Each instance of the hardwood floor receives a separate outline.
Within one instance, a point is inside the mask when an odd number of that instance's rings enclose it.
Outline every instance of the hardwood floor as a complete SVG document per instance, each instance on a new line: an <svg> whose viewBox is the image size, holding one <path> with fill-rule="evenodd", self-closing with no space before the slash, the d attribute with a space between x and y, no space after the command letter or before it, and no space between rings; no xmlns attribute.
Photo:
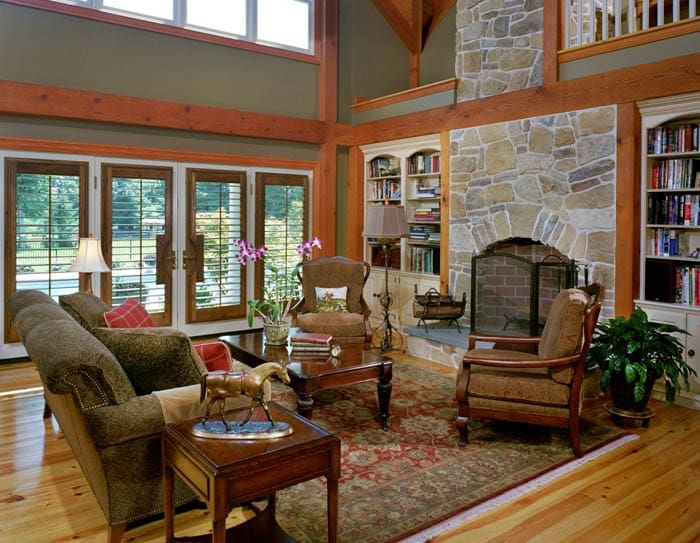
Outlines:
<svg viewBox="0 0 700 543"><path fill-rule="evenodd" d="M666 409L660 402L653 402L656 415L648 428L631 428L640 438L517 500L432 539L430 543L493 542L499 541L516 542L700 542L700 412L675 406ZM104 517L54 419L42 420L43 401L37 373L31 363L0 366L0 541L45 542L83 541L104 543L107 537ZM176 520L176 533L206 533L210 528L208 513L202 509L180 513ZM156 520L127 531L124 541L139 543L163 542L163 521ZM584 414L586 418L605 420L607 416L600 401L586 403ZM230 519L232 523L240 521L246 513L237 509ZM406 355L398 355L415 363L436 366ZM438 366L446 374L453 370Z"/></svg>

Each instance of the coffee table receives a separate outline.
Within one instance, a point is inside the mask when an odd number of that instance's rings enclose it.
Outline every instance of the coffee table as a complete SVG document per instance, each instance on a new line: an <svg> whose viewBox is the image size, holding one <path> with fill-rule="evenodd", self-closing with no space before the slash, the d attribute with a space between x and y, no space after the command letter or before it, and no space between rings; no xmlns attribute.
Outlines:
<svg viewBox="0 0 700 543"><path fill-rule="evenodd" d="M176 473L208 506L213 525L212 535L179 538L175 541L223 543L227 541L258 543L262 542L291 543L296 542L275 521L275 492L289 486L325 475L327 482L328 542L337 542L338 479L340 475L340 440L334 435L304 418L270 401L269 407L274 422L286 422L294 428L291 435L272 439L236 440L196 437L191 431L198 418L167 424L162 436L162 449L164 472L164 496L165 542L174 542L174 478ZM233 506L259 499L268 496L268 506L251 519L226 531L226 517ZM247 413L248 407L227 412L226 416L228 421L242 421ZM254 417L264 419L264 415L256 412Z"/></svg>
<svg viewBox="0 0 700 543"><path fill-rule="evenodd" d="M384 430L388 429L389 406L392 387L392 359L371 350L367 343L341 343L342 352L338 357L298 355L294 354L289 347L266 345L262 331L254 331L235 335L228 335L218 338L229 346L233 357L252 367L267 362L276 362L286 365L291 381L290 385L297 395L297 412L305 417L311 419L314 404L313 393L319 391L370 380L378 379L377 387L380 422ZM296 331L293 327L290 336Z"/></svg>

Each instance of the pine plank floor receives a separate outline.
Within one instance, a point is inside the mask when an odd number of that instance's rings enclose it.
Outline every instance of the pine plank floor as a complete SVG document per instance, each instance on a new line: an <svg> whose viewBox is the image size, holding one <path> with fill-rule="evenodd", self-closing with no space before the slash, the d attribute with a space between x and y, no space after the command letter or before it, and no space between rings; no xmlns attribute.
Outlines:
<svg viewBox="0 0 700 543"><path fill-rule="evenodd" d="M700 542L700 412L676 406L666 408L659 402L652 402L657 414L648 428L628 427L640 438L512 502L431 539L430 543L543 542ZM106 525L100 509L54 419L42 420L43 400L36 371L30 363L0 366L0 541L45 542L106 542ZM176 534L207 533L210 527L206 510L194 510L179 514L176 519ZM127 530L124 541L139 543L163 542L162 520L155 521ZM584 417L609 422L609 416L603 409L603 400L585 404ZM397 357L449 373L454 371L404 354ZM239 508L230 515L230 523L240 522L247 513Z"/></svg>

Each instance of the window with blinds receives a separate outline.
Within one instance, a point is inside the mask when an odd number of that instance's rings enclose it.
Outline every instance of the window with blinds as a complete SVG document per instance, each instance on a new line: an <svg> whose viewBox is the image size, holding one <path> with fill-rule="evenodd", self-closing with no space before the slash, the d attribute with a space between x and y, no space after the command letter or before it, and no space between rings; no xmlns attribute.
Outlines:
<svg viewBox="0 0 700 543"><path fill-rule="evenodd" d="M301 259L296 251L296 246L308 238L308 177L304 175L260 173L256 177L256 216L264 219L256 222L256 243L265 245L267 249L264 258L266 265L271 265L285 271L288 276ZM268 295L269 278L264 275L268 272L260 265L256 270L256 296Z"/></svg>
<svg viewBox="0 0 700 543"><path fill-rule="evenodd" d="M88 166L84 163L25 160L7 158L5 162L6 221L5 226L5 297L20 289L35 289L46 293L56 299L61 295L78 291L79 273L68 271L75 259L80 237L87 235L85 197L87 184ZM6 337L17 339L10 330L10 324L6 322Z"/></svg>
<svg viewBox="0 0 700 543"><path fill-rule="evenodd" d="M199 322L245 316L245 274L237 260L238 248L234 241L245 237L245 222L246 218L245 195L246 176L244 172L200 169L189 169L187 174L188 184L188 201L187 248L184 253L187 260L187 322Z"/></svg>

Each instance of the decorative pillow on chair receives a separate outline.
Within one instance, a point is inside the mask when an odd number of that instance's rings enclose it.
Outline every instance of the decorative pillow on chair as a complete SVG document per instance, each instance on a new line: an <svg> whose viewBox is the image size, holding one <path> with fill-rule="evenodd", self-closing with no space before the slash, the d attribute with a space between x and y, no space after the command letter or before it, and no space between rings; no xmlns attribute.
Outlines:
<svg viewBox="0 0 700 543"><path fill-rule="evenodd" d="M109 328L139 328L154 327L154 323L150 315L143 305L137 300L133 298L127 298L122 304L110 311L104 313L102 317L103 325Z"/></svg>
<svg viewBox="0 0 700 543"><path fill-rule="evenodd" d="M207 340L195 343L194 347L197 353L205 365L208 372L219 370L231 371L232 367L232 359L229 351L226 345L222 342L218 340Z"/></svg>
<svg viewBox="0 0 700 543"><path fill-rule="evenodd" d="M348 312L347 303L347 286L331 288L315 287L316 303L316 312L322 313L325 312Z"/></svg>

